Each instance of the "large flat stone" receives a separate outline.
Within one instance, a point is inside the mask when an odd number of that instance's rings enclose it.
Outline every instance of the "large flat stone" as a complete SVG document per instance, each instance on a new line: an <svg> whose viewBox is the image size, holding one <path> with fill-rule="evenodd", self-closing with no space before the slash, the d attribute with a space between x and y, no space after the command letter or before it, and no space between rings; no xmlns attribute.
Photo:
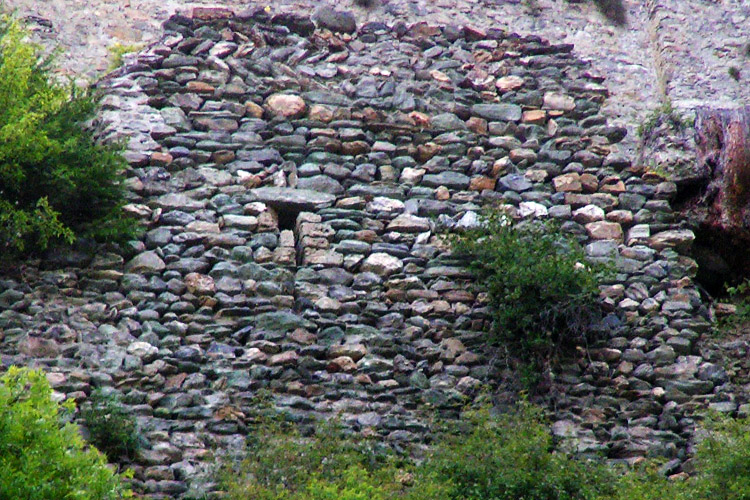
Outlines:
<svg viewBox="0 0 750 500"><path fill-rule="evenodd" d="M334 195L311 190L282 187L262 187L251 190L249 194L252 201L258 201L263 202L277 209L301 211L308 210L315 210L332 206L336 199Z"/></svg>
<svg viewBox="0 0 750 500"><path fill-rule="evenodd" d="M517 121L521 119L522 115L522 110L520 106L514 104L502 103L498 103L496 104L477 104L472 106L471 110L472 114L491 121Z"/></svg>

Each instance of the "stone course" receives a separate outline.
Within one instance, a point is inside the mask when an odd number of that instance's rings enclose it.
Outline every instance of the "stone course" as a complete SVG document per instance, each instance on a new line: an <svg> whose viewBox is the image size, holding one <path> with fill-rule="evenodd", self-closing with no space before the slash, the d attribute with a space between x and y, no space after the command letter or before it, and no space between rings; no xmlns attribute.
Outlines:
<svg viewBox="0 0 750 500"><path fill-rule="evenodd" d="M689 451L694 411L709 404L726 412L737 408L726 391L727 373L698 355L695 342L708 330L707 311L692 281L697 265L686 253L695 237L670 210L675 186L630 163L617 149L627 130L608 123L601 110L607 93L600 76L566 44L552 44L537 36L520 36L502 29L371 22L349 29L349 15L322 22L300 14L198 9L193 17L177 15L165 22L164 35L124 67L97 84L105 95L96 125L103 140L127 140L129 204L125 209L147 227L144 236L121 251L103 248L93 258L74 252L0 281L0 336L3 362L44 366L57 394L81 402L97 387L119 391L138 420L148 444L137 459L134 486L150 498L194 496L213 487L201 481L213 450L239 451L252 425L255 398L263 388L271 392L275 407L302 425L335 415L354 430L375 434L399 447L420 443L428 435L430 415L453 416L487 384L500 400L512 399L518 382L483 339L489 317L484 296L470 286L470 275L449 252L439 233L474 226L483 207L496 204L513 217L554 219L581 241L591 259L612 263L617 275L601 289L608 315L600 328L604 340L552 373L545 400L554 411L554 432L579 453L603 452L611 460L632 461L645 455L666 457L675 469Z"/></svg>

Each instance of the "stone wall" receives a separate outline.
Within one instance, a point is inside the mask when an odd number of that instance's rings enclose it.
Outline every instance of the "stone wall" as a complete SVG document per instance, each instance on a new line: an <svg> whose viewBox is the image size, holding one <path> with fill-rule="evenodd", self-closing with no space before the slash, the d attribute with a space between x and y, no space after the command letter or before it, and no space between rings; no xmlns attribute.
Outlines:
<svg viewBox="0 0 750 500"><path fill-rule="evenodd" d="M275 406L302 425L335 415L353 429L378 435L397 446L423 441L434 414L451 417L486 384L503 400L513 396L514 378L483 339L489 318L483 296L472 288L466 271L450 255L437 231L472 226L485 205L502 205L513 217L554 219L583 243L590 258L613 263L617 276L601 288L608 314L602 328L605 341L559 367L544 398L555 415L553 431L581 453L600 451L612 460L632 460L645 455L666 456L676 468L689 450L693 410L710 405L727 412L737 408L724 391L725 371L695 355L695 341L708 329L707 312L692 282L696 263L686 255L693 238L669 207L676 185L644 171L613 148L626 135L623 127L609 126L600 111L607 94L602 77L574 55L572 47L500 30L370 22L356 28L346 14L270 16L262 9L235 15L227 9L196 9L193 17L175 16L165 24L165 35L127 66L98 84L105 93L98 124L103 140L127 139L129 212L148 228L143 238L124 249L103 248L92 257L82 252L56 253L39 268L31 264L0 282L0 334L3 363L43 365L58 394L83 402L96 386L119 391L137 418L149 444L136 463L135 486L152 498L181 497L212 488L198 480L214 450L239 450L251 429L254 399L263 388L271 391Z"/></svg>

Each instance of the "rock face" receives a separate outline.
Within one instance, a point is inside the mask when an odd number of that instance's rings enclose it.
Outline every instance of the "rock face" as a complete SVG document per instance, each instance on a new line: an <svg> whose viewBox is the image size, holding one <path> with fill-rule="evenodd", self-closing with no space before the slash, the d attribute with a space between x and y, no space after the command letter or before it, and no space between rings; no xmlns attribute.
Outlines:
<svg viewBox="0 0 750 500"><path fill-rule="evenodd" d="M725 283L736 284L741 278L750 274L750 261L745 250L750 242L750 107L720 110L701 108L696 111L695 132L695 142L696 164L682 171L679 188L682 193L682 210L695 225L700 237L700 243L696 249L696 255L703 269L700 278L701 282L712 293L722 293Z"/></svg>
<svg viewBox="0 0 750 500"><path fill-rule="evenodd" d="M308 18L277 20L261 9L230 18L225 11L203 10L200 18L177 16L166 22L164 39L138 56L135 64L99 84L106 96L98 121L103 139L128 138L129 212L147 227L144 237L116 253L104 250L86 267L30 271L22 279L0 278L0 337L4 364L36 362L51 371L56 391L81 400L99 385L121 391L150 444L135 467L134 487L151 498L204 496L200 480L210 448L240 449L251 422L253 396L261 389L271 390L275 406L291 420L310 426L318 416L335 414L354 430L365 427L384 441L421 442L431 430L415 409L427 403L445 416L455 416L483 383L512 400L515 374L504 372L482 335L491 325L485 297L472 288L471 277L447 250L439 230L474 227L484 205L499 205L512 217L557 219L561 229L582 241L590 258L610 263L617 281L601 285L607 316L601 327L603 340L588 356L569 360L556 371L548 397L559 411L557 429L585 452L604 450L612 460L649 455L682 458L692 428L691 411L708 402L726 402L720 376L705 376L705 361L695 353L694 342L709 327L699 295L692 282L696 263L684 253L692 238L669 206L675 185L642 175L613 150L622 133L605 126L600 79L564 45L553 45L537 37L520 37L501 31L370 22L349 35L309 30ZM309 111L281 112L302 100ZM296 96L282 105L271 96Z"/></svg>

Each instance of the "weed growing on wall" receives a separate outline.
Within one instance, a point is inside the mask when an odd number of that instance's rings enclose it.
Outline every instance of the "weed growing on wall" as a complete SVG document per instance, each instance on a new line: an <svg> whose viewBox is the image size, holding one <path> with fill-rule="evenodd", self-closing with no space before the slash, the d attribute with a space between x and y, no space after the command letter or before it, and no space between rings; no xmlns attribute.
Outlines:
<svg viewBox="0 0 750 500"><path fill-rule="evenodd" d="M110 62L108 69L110 71L120 68L124 63L124 56L131 53L137 52L143 48L143 44L126 44L116 43L108 47Z"/></svg>

